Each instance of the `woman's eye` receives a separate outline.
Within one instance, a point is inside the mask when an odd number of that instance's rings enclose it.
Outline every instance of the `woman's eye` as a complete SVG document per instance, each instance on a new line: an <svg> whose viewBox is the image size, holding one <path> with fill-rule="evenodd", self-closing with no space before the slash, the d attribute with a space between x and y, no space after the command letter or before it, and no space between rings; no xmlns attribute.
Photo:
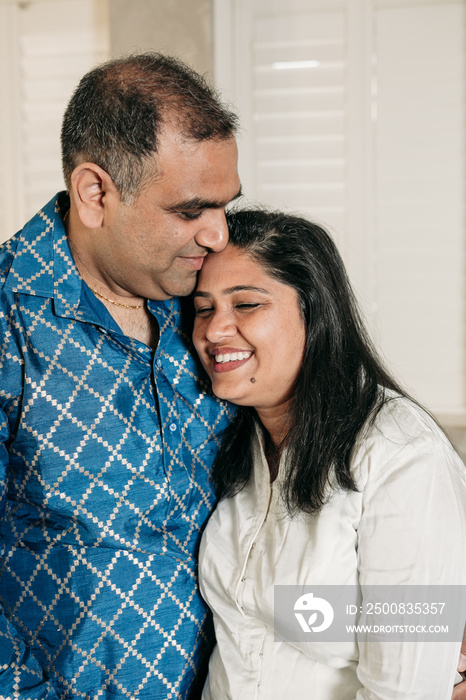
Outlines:
<svg viewBox="0 0 466 700"><path fill-rule="evenodd" d="M213 310L212 307L200 307L195 309L195 314L198 316L205 316L209 314Z"/></svg>
<svg viewBox="0 0 466 700"><path fill-rule="evenodd" d="M260 304L258 303L238 303L240 304L236 304L236 308L239 309L246 310L253 309L259 307Z"/></svg>

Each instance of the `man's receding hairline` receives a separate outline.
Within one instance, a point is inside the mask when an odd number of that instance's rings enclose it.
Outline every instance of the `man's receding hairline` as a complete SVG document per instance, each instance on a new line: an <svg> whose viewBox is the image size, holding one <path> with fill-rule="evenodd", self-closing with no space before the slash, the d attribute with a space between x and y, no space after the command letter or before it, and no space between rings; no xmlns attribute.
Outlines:
<svg viewBox="0 0 466 700"><path fill-rule="evenodd" d="M164 173L158 166L157 162L160 158L160 152L164 138L165 128L171 131L179 145L185 144L190 145L199 146L206 143L213 143L224 144L229 142L237 144L235 134L230 134L229 136L215 135L209 138L199 139L185 134L179 129L174 128L171 124L166 124L164 119L158 138L158 149L147 155L144 160L145 162L139 195L147 187L162 177ZM239 198L242 194L241 187L234 199ZM155 166L151 169L149 165L151 161Z"/></svg>

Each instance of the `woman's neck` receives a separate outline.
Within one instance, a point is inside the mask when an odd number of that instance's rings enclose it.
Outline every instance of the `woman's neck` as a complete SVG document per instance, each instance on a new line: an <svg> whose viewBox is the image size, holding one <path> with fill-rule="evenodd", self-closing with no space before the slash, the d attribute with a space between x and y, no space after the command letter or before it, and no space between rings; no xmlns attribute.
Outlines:
<svg viewBox="0 0 466 700"><path fill-rule="evenodd" d="M288 433L288 412L280 412L280 414L273 414L261 411L257 411L262 427L264 439L264 452L268 464L270 475L270 481L273 482L276 478L278 474L280 460L284 445L285 445Z"/></svg>
<svg viewBox="0 0 466 700"><path fill-rule="evenodd" d="M289 412L290 402L287 401L286 404L283 404L278 407L264 409L255 407L256 412L261 423L264 429L264 433L268 434L270 440L277 449L280 449L286 439L289 429Z"/></svg>

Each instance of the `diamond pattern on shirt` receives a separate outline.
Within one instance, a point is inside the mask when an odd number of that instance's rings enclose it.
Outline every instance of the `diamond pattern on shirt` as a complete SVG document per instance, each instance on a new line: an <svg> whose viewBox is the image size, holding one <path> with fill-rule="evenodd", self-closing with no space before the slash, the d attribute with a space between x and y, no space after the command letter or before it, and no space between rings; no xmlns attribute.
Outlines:
<svg viewBox="0 0 466 700"><path fill-rule="evenodd" d="M209 475L219 436L229 419L228 406L211 398L198 374L188 341L181 329L178 301L150 303L160 325L160 343L155 359L149 348L107 328L97 309L80 307L81 281L73 262L58 210L53 201L0 253L0 269L6 271L0 316L0 404L9 459L2 461L6 513L0 526L5 548L0 570L0 597L7 617L17 630L4 633L19 660L21 640L33 650L31 661L37 675L37 661L46 671L59 698L185 698L197 670L204 647L206 609L197 591L196 554L200 532L214 501ZM15 667L17 698L29 668Z"/></svg>

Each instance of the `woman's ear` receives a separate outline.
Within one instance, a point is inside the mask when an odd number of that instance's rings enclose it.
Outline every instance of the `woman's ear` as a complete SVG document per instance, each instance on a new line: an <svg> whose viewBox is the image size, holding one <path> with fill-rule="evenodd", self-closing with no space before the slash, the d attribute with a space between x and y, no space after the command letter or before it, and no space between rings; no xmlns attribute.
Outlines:
<svg viewBox="0 0 466 700"><path fill-rule="evenodd" d="M76 167L71 176L71 186L73 197L81 223L87 228L92 229L100 228L105 225L113 208L120 200L119 192L108 173L94 163L82 163Z"/></svg>

